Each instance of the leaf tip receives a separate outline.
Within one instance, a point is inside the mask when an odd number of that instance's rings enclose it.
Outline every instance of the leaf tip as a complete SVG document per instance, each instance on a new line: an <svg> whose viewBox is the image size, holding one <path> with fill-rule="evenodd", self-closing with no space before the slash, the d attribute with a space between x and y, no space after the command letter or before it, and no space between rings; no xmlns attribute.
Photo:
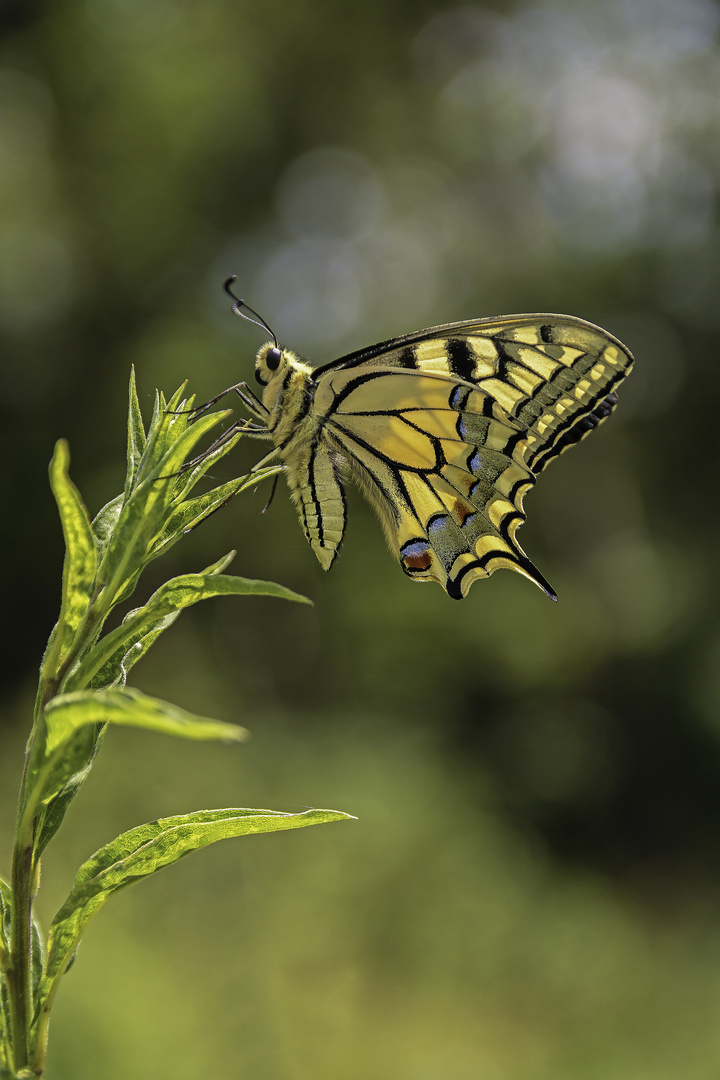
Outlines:
<svg viewBox="0 0 720 1080"><path fill-rule="evenodd" d="M251 731L239 725L228 725L232 730L228 731L222 740L224 742L228 744L242 743L250 741L252 737Z"/></svg>
<svg viewBox="0 0 720 1080"><path fill-rule="evenodd" d="M68 441L64 438L60 438L55 442L53 453L50 464L51 469L55 466L65 467L69 464L70 454Z"/></svg>

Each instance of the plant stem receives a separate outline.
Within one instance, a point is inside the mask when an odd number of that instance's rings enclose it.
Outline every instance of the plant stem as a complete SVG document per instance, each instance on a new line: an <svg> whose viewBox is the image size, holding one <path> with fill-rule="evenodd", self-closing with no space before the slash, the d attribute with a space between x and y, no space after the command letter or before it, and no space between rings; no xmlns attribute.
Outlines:
<svg viewBox="0 0 720 1080"><path fill-rule="evenodd" d="M96 587L82 626L60 669L42 673L33 727L26 751L25 766L21 783L18 807L18 820L11 872L11 881L13 912L12 918L9 965L6 975L9 1006L14 1075L41 1075L44 1065L47 1016L42 1031L42 1044L33 1050L31 1043L31 1028L34 1010L34 998L32 972L32 936L35 869L33 836L36 830L35 809L28 813L27 798L27 777L38 739L44 737L43 709L56 694L62 679L77 661L78 657L98 637L106 612L99 611L98 597L102 590Z"/></svg>
<svg viewBox="0 0 720 1080"><path fill-rule="evenodd" d="M18 842L13 855L12 878L13 914L11 932L11 961L7 980L11 1019L12 1043L14 1058L14 1069L16 1074L29 1065L29 1036L33 1010L31 940L33 888L33 874L32 870L33 847L18 836Z"/></svg>

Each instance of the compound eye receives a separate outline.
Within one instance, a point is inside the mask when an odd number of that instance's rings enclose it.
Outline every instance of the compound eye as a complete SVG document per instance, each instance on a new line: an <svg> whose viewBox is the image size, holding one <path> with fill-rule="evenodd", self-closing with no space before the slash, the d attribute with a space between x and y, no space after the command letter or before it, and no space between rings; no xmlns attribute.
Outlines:
<svg viewBox="0 0 720 1080"><path fill-rule="evenodd" d="M282 359L282 351L277 347L273 347L267 352L265 359L266 366L271 371L276 371Z"/></svg>

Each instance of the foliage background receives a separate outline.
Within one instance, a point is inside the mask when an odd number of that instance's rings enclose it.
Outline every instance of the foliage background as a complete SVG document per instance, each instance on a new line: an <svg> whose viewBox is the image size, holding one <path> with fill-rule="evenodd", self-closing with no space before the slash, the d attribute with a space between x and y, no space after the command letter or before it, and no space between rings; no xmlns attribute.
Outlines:
<svg viewBox="0 0 720 1080"><path fill-rule="evenodd" d="M406 580L388 555L372 514L356 497L343 555L330 575L320 573L282 490L263 518L264 491L229 506L149 574L144 590L238 548L235 572L277 580L314 598L313 610L263 600L215 601L186 614L136 673L135 684L190 709L247 725L255 740L239 750L185 745L131 731L113 731L46 864L40 912L49 920L81 860L116 833L149 818L206 806L337 807L359 815L360 823L249 840L205 852L116 899L92 930L56 1007L48 1074L52 1079L220 1075L257 1080L426 1080L708 1077L720 1068L719 659L715 401L718 394L720 115L719 8L709 0L534 0L452 6L425 0L268 0L260 6L240 0L5 0L0 6L0 290L4 644L0 770L5 823L9 824L40 654L58 609L62 544L45 472L55 438L70 438L74 476L93 513L121 488L128 366L136 364L142 402L188 378L201 401L250 372L259 334L232 317L220 284L230 272L283 341L320 363L372 341L437 322L514 311L568 311L606 326L634 350L638 363L611 424L551 469L531 499L522 543L561 596L557 607L517 576L498 573L461 604ZM245 472L259 452L247 443L222 468Z"/></svg>

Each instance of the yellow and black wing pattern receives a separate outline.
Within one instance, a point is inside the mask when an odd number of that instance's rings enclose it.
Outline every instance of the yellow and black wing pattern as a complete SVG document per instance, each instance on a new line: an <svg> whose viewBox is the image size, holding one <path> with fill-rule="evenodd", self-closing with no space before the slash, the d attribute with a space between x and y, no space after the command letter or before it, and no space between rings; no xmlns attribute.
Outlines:
<svg viewBox="0 0 720 1080"><path fill-rule="evenodd" d="M619 341L592 323L562 315L514 315L445 325L418 332L364 349L311 372L303 412L311 411L316 434L303 457L303 468L325 474L328 484L305 483L304 508L311 507L313 520L304 528L323 565L330 566L345 527L343 480L352 479L375 507L403 570L416 581L437 581L453 599L466 596L472 583L504 567L521 572L555 600L557 595L519 546L515 534L524 520L523 499L547 464L603 422L617 405L616 389L632 368L633 357ZM327 560L322 557L324 516L333 535ZM292 435L276 448L290 462ZM331 492L327 516L319 492Z"/></svg>

